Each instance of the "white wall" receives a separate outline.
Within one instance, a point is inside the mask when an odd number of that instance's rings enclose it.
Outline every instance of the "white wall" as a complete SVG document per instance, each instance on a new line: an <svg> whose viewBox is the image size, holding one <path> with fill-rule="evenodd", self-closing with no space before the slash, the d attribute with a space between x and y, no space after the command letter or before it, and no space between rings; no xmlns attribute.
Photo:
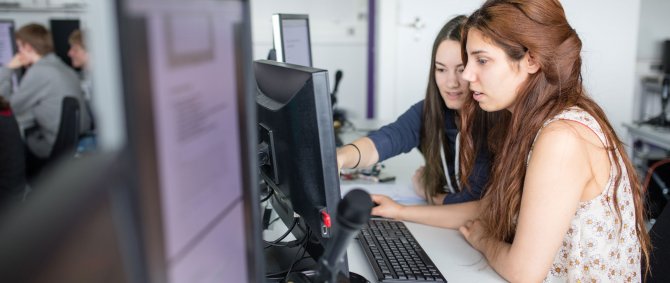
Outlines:
<svg viewBox="0 0 670 283"><path fill-rule="evenodd" d="M23 7L40 7L38 8L47 7L56 7L71 6L69 7L76 6L80 6L85 5L88 0L0 0L0 3L19 3Z"/></svg>
<svg viewBox="0 0 670 283"><path fill-rule="evenodd" d="M582 52L582 73L586 90L604 110L610 121L620 136L624 136L626 132L622 124L633 120L633 107L635 99L634 91L636 82L635 73L635 60L637 52L637 44L639 20L640 0L618 1L608 1L605 8L602 1L588 0L562 0L563 5L570 24L575 28L583 43Z"/></svg>
<svg viewBox="0 0 670 283"><path fill-rule="evenodd" d="M84 10L80 9L73 9L53 11L39 10L17 10L13 9L9 10L0 11L0 18L7 19L14 19L17 28L29 23L36 23L44 25L48 28L50 19L80 19L80 23L83 27L87 24L85 19L83 18Z"/></svg>
<svg viewBox="0 0 670 283"><path fill-rule="evenodd" d="M641 83L643 77L660 77L660 72L651 66L659 64L662 57L662 42L665 40L670 40L670 17L667 16L670 11L670 1L664 0L641 0L639 32L637 42L638 50L637 50L635 99L636 98L633 117L637 120L645 120L659 114L661 109L659 95L655 93L644 92Z"/></svg>
<svg viewBox="0 0 670 283"><path fill-rule="evenodd" d="M92 78L94 89L93 101L92 106L96 116L98 136L98 145L101 150L117 150L126 144L126 135L125 112L123 104L123 93L120 69L120 57L118 47L117 27L115 3L107 0L101 1L93 0L88 4L87 17L89 24L86 28L88 32L87 39L92 63Z"/></svg>
<svg viewBox="0 0 670 283"><path fill-rule="evenodd" d="M562 0L569 22L577 31L583 42L582 58L584 83L591 96L603 107L611 122L620 134L624 132L621 124L632 119L634 98L635 68L640 0L620 1L609 1L604 9L602 1L588 0ZM408 65L397 65L398 58L386 49L393 49L399 42L415 40L410 36L403 38L394 38L401 34L396 28L403 22L403 10L396 7L404 0L384 0L380 2L379 17L381 30L378 54L383 57L377 59L377 70L397 70L402 73L396 76L380 73L377 82L378 117L382 119L396 117L410 105L400 109L383 104L389 101L397 101L399 97L419 94L418 98L424 94L429 63L430 49L423 49L412 51L404 51L401 55L407 57L404 61ZM455 14L473 12L469 8L473 1L464 4L459 1L411 1L415 12L426 11L421 17L429 17L437 11L444 11L444 19L441 23L427 22L424 31L433 31L433 38L443 23ZM414 84L420 80L424 88L414 87L415 91L411 93L399 93L398 90L407 89L403 84ZM413 74L402 70L423 70L417 79ZM402 76L412 76L414 81L403 81Z"/></svg>
<svg viewBox="0 0 670 283"><path fill-rule="evenodd" d="M268 52L272 47L272 30L271 15L275 13L308 14L310 19L310 32L312 44L313 67L329 70L329 79L331 90L334 86L334 75L337 70L343 70L343 77L338 90L338 107L347 110L347 114L353 118L360 118L364 116L366 107L367 75L367 0L284 0L280 1L272 0L251 0L253 55L254 60L261 59L266 59Z"/></svg>
<svg viewBox="0 0 670 283"><path fill-rule="evenodd" d="M458 15L469 15L484 1L436 0L378 0L377 28L376 87L375 102L375 118L384 121L392 121L407 110L410 106L424 98L431 64L430 60L433 42L438 32L447 21Z"/></svg>
<svg viewBox="0 0 670 283"><path fill-rule="evenodd" d="M661 42L665 40L670 40L670 1L666 0L641 0L639 32L637 43L638 48L637 55L637 60L660 60L662 55L661 48Z"/></svg>

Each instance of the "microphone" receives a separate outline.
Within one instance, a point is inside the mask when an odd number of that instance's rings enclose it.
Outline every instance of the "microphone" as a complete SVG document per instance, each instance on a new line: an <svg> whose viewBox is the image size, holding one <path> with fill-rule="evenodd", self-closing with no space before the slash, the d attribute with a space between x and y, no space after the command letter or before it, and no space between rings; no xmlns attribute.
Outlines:
<svg viewBox="0 0 670 283"><path fill-rule="evenodd" d="M343 76L343 72L341 70L337 70L335 76L335 80L333 92L331 94L331 104L334 105L337 101L336 95L338 90L339 84Z"/></svg>
<svg viewBox="0 0 670 283"><path fill-rule="evenodd" d="M324 253L319 261L319 266L317 270L316 282L336 282L338 272L337 267L346 252L347 247L360 230L369 220L373 203L370 196L366 191L359 189L354 189L345 195L338 205L335 221L337 225L333 231L333 237L327 246Z"/></svg>
<svg viewBox="0 0 670 283"><path fill-rule="evenodd" d="M276 50L273 48L271 48L268 53L267 57L267 61L268 60L276 61L277 60L276 57Z"/></svg>

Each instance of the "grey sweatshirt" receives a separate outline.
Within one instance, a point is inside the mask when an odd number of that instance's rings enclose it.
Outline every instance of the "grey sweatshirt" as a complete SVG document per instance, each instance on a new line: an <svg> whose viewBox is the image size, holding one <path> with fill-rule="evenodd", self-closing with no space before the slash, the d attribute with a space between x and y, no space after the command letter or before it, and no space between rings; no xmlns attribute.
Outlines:
<svg viewBox="0 0 670 283"><path fill-rule="evenodd" d="M60 122L61 108L63 98L69 96L77 98L80 103L81 116L80 132L87 131L91 126L90 116L83 100L83 94L78 77L73 69L64 64L61 59L52 53L49 53L33 64L27 71L20 82L16 92L1 94L8 99L15 114L20 127L24 131L27 147L37 156L43 158L48 157L54 144ZM6 84L11 78L13 70L5 67L0 67L0 85Z"/></svg>

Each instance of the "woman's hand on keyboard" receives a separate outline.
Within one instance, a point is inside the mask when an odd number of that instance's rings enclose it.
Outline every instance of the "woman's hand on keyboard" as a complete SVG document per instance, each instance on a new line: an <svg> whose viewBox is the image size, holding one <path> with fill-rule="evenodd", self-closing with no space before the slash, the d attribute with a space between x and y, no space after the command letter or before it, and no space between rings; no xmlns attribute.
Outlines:
<svg viewBox="0 0 670 283"><path fill-rule="evenodd" d="M376 206L372 210L371 214L374 216L379 216L392 219L403 220L399 218L400 211L406 207L399 204L387 196L386 195L372 194L371 197Z"/></svg>

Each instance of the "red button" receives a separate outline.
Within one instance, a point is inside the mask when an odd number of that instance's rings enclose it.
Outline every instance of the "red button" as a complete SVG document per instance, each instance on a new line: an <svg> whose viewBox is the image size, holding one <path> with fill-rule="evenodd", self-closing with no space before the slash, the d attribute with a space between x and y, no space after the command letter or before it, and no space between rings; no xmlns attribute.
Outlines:
<svg viewBox="0 0 670 283"><path fill-rule="evenodd" d="M326 227L329 228L331 227L331 219L329 214L325 211L321 211L322 219L323 222Z"/></svg>

